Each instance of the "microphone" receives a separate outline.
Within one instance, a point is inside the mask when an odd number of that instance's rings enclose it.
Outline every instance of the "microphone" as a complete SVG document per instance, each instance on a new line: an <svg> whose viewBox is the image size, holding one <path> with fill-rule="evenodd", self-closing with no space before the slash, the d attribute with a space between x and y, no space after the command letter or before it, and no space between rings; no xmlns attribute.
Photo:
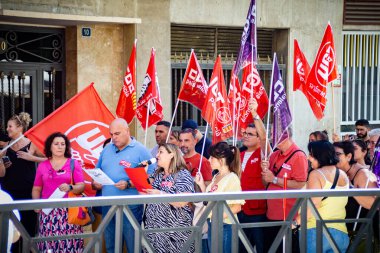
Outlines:
<svg viewBox="0 0 380 253"><path fill-rule="evenodd" d="M147 162L147 165L155 164L157 161L157 159L156 158L152 158L146 161L142 161L144 162ZM134 166L135 168L140 167L145 167L145 165L141 162L139 163L135 166Z"/></svg>

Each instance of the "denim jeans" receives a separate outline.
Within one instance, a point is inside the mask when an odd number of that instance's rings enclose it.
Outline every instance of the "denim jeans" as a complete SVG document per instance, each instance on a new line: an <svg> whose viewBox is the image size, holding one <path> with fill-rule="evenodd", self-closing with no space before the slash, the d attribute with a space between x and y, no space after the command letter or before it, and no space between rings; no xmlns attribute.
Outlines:
<svg viewBox="0 0 380 253"><path fill-rule="evenodd" d="M132 226L125 215L123 217L123 238L126 243L128 253L134 253L134 230ZM105 229L104 236L106 245L106 249L107 253L115 253L115 217L110 221L110 222ZM131 205L127 207L129 207L132 212L139 223L141 224L142 220L143 209L143 205ZM104 218L111 206L105 206L102 208L103 218Z"/></svg>
<svg viewBox="0 0 380 253"><path fill-rule="evenodd" d="M336 243L340 252L346 252L347 249L349 245L349 239L348 234L333 228L328 228L329 231ZM316 228L310 228L312 229L307 229L307 251L308 253L312 253L316 252ZM322 246L322 252L327 253L334 252L325 235L323 233Z"/></svg>
<svg viewBox="0 0 380 253"><path fill-rule="evenodd" d="M252 245L252 247L256 246L256 252L259 253L263 253L264 251L264 233L263 228L258 227L260 228L248 228L244 229L244 231L248 239ZM259 215L247 215L242 212L244 211L242 211L238 213L238 218L240 223L246 223L263 222L267 220L265 214ZM239 252L243 253L247 252L244 246L240 240L239 247Z"/></svg>
<svg viewBox="0 0 380 253"><path fill-rule="evenodd" d="M223 253L230 253L232 249L231 245L232 241L232 228L231 224L225 224L224 222L223 227ZM208 227L208 244L210 252L212 249L211 238L211 224L210 219L207 219Z"/></svg>

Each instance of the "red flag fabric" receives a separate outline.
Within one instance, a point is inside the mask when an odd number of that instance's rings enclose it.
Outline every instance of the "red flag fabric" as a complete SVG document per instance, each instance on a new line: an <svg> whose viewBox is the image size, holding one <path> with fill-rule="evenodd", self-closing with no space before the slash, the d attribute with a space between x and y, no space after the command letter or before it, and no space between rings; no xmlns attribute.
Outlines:
<svg viewBox="0 0 380 253"><path fill-rule="evenodd" d="M242 86L241 97L242 103L241 101L240 114L240 122L239 126L242 128L246 128L248 124L253 122L253 118L250 110L249 109L249 101L251 97L256 98L258 105L257 112L259 116L263 119L268 110L269 100L263 84L260 78L259 74L255 65L251 63L243 68Z"/></svg>
<svg viewBox="0 0 380 253"><path fill-rule="evenodd" d="M318 120L322 119L324 115L323 113L325 108L327 99L326 98L327 84L338 78L338 72L334 42L332 29L330 24L328 24L322 41L320 46L315 60L307 79L306 86L306 91L308 95L308 100L314 114Z"/></svg>
<svg viewBox="0 0 380 253"><path fill-rule="evenodd" d="M241 89L238 77L234 74L235 70L235 63L231 71L231 76L229 86L229 92L228 96L229 108L231 112L233 125L234 133L236 133L237 123L239 121L240 117L239 110L239 106L241 102ZM238 131L238 138L242 137L240 133L240 131Z"/></svg>
<svg viewBox="0 0 380 253"><path fill-rule="evenodd" d="M191 53L185 75L182 82L180 91L178 97L179 100L184 101L190 103L196 107L200 110L202 110L206 98L208 87L206 82L201 68L198 62L195 54L192 49Z"/></svg>
<svg viewBox="0 0 380 253"><path fill-rule="evenodd" d="M149 63L144 80L142 87L140 96L137 104L136 115L141 124L142 127L145 131L147 126L149 129L149 127L163 119L163 106L162 108L157 76L156 77L155 56L155 51L152 47L151 55ZM149 114L147 118L148 105L149 107ZM145 124L148 120L148 125Z"/></svg>
<svg viewBox="0 0 380 253"><path fill-rule="evenodd" d="M306 58L300 48L297 40L295 38L294 43L294 54L293 75L293 91L300 90L304 93L307 98L307 93L305 92L306 80L309 74L310 70L310 66Z"/></svg>
<svg viewBox="0 0 380 253"><path fill-rule="evenodd" d="M40 122L23 134L28 137L40 150L44 150L44 143L47 137L54 132L58 131L63 133L70 139L72 158L77 160L86 168L94 168L98 160L100 153L103 148L103 142L110 137L109 132L109 125L115 118L101 100L92 83L91 84L60 107ZM88 195L95 195L95 191L91 191L91 185L86 184L85 193ZM91 181L91 178L85 173L85 180Z"/></svg>
<svg viewBox="0 0 380 253"><path fill-rule="evenodd" d="M120 93L119 99L116 110L117 117L124 118L129 124L136 114L136 40L135 42L129 59L129 63L125 74L123 86Z"/></svg>
<svg viewBox="0 0 380 253"><path fill-rule="evenodd" d="M228 100L226 89L221 62L221 58L219 55L214 66L213 72L211 77L206 98L202 111L202 117L210 124L213 134L212 143L216 143L227 139L233 136L231 114L229 109Z"/></svg>

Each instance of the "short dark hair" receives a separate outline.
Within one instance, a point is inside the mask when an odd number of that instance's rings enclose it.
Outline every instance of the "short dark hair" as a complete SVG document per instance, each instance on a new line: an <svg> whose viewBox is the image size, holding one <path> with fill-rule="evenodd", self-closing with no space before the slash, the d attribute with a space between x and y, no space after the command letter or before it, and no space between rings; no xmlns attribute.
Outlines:
<svg viewBox="0 0 380 253"><path fill-rule="evenodd" d="M191 133L191 134L195 140L196 138L196 131L194 129L190 128L185 128L187 129L182 129L179 134L179 136L182 134L187 133Z"/></svg>
<svg viewBox="0 0 380 253"><path fill-rule="evenodd" d="M312 135L318 140L322 140L327 141L329 140L327 131L325 130L321 131L316 131L311 133L310 135Z"/></svg>
<svg viewBox="0 0 380 253"><path fill-rule="evenodd" d="M327 166L331 165L335 165L339 162L339 158L336 155L336 153L333 145L329 142L325 140L321 140L321 141L310 142L308 145L308 150L311 156L317 160L319 164L319 167Z"/></svg>
<svg viewBox="0 0 380 253"><path fill-rule="evenodd" d="M368 120L364 119L360 119L355 122L355 126L362 126L369 127L370 125Z"/></svg>
<svg viewBox="0 0 380 253"><path fill-rule="evenodd" d="M170 128L170 122L166 121L159 121L157 124L157 126L162 125L168 128Z"/></svg>
<svg viewBox="0 0 380 253"><path fill-rule="evenodd" d="M341 148L343 151L345 155L351 154L351 161L350 159L349 164L354 164L357 162L354 159L354 146L351 141L342 141L338 142L334 142L333 145L334 147Z"/></svg>
<svg viewBox="0 0 380 253"><path fill-rule="evenodd" d="M55 132L48 136L45 142L44 148L45 156L49 158L51 158L52 157L51 146L55 138L60 137L64 139L66 147L65 148L64 157L69 158L71 158L71 148L69 138L68 140L67 136L60 132Z"/></svg>
<svg viewBox="0 0 380 253"><path fill-rule="evenodd" d="M256 128L255 124L254 123L250 123L246 126L252 128Z"/></svg>

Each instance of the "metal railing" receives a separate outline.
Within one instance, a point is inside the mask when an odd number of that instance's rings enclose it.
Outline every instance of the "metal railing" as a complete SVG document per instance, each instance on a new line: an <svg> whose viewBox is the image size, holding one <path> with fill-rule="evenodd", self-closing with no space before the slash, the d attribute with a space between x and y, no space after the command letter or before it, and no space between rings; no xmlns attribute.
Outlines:
<svg viewBox="0 0 380 253"><path fill-rule="evenodd" d="M353 189L351 190L317 191L303 190L271 191L265 191L230 193L216 193L161 195L145 195L118 197L97 197L77 199L42 200L16 201L0 205L0 249L7 248L9 218L11 219L23 237L23 252L38 252L36 245L37 242L67 239L84 238L90 238L83 252L102 252L102 236L106 227L114 216L116 220L115 235L115 252L122 252L122 234L123 224L122 220L126 217L131 223L135 231L135 239L134 246L135 252L140 252L143 246L149 252L154 252L154 248L150 244L146 236L147 233L174 231L191 231L191 235L180 252L186 252L194 242L196 252L201 252L202 228L212 210L211 227L211 238L212 252L223 252L223 213L227 214L232 223L232 252L238 252L239 238L249 253L254 251L242 228L258 227L281 226L280 230L273 242L269 252L274 252L284 238L286 242L286 252L291 252L292 246L292 233L291 222L296 213L301 210L300 252L306 252L306 226L307 220L306 211L308 207L316 218L316 237L317 247L316 252L322 252L322 235L325 235L335 252L339 252L338 247L327 228L325 223L352 223L357 222L363 224L358 231L356 237L347 252L354 252L363 237L372 238L372 221L380 206L380 189ZM75 206L112 206L95 232L71 235L43 237L30 237L11 210L32 210L53 207L58 208L73 207ZM208 201L208 206L195 226L184 228L173 228L145 229L138 223L128 205L156 203L183 202L185 200L191 202ZM297 199L295 204L284 221L246 223L240 224L227 205L226 200L255 199L284 199ZM376 196L377 198L365 218L332 220L323 220L320 215L311 198L324 196L332 197L353 196ZM366 240L366 252L371 252L371 240Z"/></svg>

